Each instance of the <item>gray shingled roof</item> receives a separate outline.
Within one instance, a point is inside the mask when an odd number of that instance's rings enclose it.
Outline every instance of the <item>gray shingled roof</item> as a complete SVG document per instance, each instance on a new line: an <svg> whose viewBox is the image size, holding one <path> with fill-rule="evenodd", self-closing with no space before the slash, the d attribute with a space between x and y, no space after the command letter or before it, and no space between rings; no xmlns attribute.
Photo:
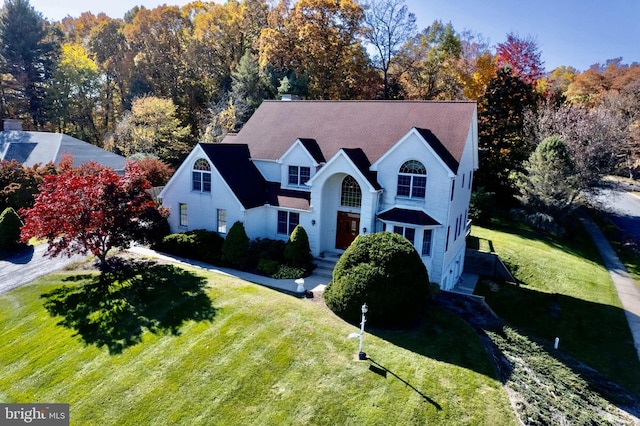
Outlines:
<svg viewBox="0 0 640 426"><path fill-rule="evenodd" d="M119 155L109 152L91 144L61 133L57 133L22 131L2 131L0 135L0 160L6 160L10 161L14 159L26 166L30 167L38 163L45 165L50 162L58 165L64 156L68 154L72 156L74 166L78 166L89 161L95 161L116 171L124 171L126 159Z"/></svg>

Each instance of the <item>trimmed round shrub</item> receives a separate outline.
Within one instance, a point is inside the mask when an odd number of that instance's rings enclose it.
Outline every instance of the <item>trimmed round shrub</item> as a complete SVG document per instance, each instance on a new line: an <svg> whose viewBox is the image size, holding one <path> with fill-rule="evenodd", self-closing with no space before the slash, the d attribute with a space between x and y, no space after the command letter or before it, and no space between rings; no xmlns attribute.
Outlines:
<svg viewBox="0 0 640 426"><path fill-rule="evenodd" d="M23 225L22 221L13 208L7 207L0 215L0 249L12 249L18 246L21 233L21 228Z"/></svg>
<svg viewBox="0 0 640 426"><path fill-rule="evenodd" d="M285 247L284 254L285 260L288 265L305 270L310 270L312 263L312 257L307 233L301 225L297 225L292 232Z"/></svg>
<svg viewBox="0 0 640 426"><path fill-rule="evenodd" d="M231 267L242 270L247 268L248 264L249 239L242 223L238 221L234 223L234 224L229 231L222 246L222 260Z"/></svg>
<svg viewBox="0 0 640 426"><path fill-rule="evenodd" d="M395 327L409 325L419 318L432 293L427 270L415 248L407 239L395 233L383 232L358 236L341 257L334 270L332 280L324 291L324 299L328 307L338 315L348 321L359 322L361 318L361 308L364 303L368 305L367 321L370 325Z"/></svg>

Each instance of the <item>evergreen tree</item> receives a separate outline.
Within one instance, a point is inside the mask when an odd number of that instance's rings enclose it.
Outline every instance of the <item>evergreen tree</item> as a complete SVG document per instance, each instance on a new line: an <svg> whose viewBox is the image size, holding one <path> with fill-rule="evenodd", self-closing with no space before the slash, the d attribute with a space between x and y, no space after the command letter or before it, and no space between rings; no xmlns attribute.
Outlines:
<svg viewBox="0 0 640 426"><path fill-rule="evenodd" d="M7 207L0 216L0 250L9 250L15 247L19 244L21 230L20 229L23 224L21 220L13 208Z"/></svg>
<svg viewBox="0 0 640 426"><path fill-rule="evenodd" d="M307 270L311 269L312 261L312 257L307 233L301 225L297 225L292 232L285 247L284 254L285 260L289 265Z"/></svg>
<svg viewBox="0 0 640 426"><path fill-rule="evenodd" d="M26 114L32 121L36 128L42 127L45 123L46 114L45 95L46 83L52 75L53 61L55 46L47 40L47 33L46 22L40 13L35 11L28 0L6 0L0 14L0 74L6 74L11 76L14 90L5 91L3 86L2 107L2 114L9 114L22 117Z"/></svg>
<svg viewBox="0 0 640 426"><path fill-rule="evenodd" d="M574 207L573 203L578 193L578 185L573 166L566 145L559 136L551 136L541 142L528 160L524 162L525 173L516 173L514 179L519 193L517 197L527 211L531 213L543 213L560 220Z"/></svg>
<svg viewBox="0 0 640 426"><path fill-rule="evenodd" d="M248 263L249 239L242 223L238 221L234 223L234 224L229 231L222 246L222 260L227 264L238 269L244 269L247 267Z"/></svg>
<svg viewBox="0 0 640 426"><path fill-rule="evenodd" d="M253 57L250 51L246 51L240 60L236 70L231 74L232 82L231 96L234 101L236 109L236 127L239 129L248 120L264 98L265 94L265 85L262 78L258 62Z"/></svg>

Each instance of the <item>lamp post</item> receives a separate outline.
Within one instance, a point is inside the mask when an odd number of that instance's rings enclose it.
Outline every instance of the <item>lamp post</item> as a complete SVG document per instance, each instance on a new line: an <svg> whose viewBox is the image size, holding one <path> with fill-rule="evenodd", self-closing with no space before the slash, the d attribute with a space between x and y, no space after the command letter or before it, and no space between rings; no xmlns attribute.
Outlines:
<svg viewBox="0 0 640 426"><path fill-rule="evenodd" d="M365 314L368 312L368 307L365 302L365 304L363 304L361 309L362 315L361 325L360 338L358 357L359 360L366 360L367 356L365 352L363 352L363 346L364 328L366 320Z"/></svg>

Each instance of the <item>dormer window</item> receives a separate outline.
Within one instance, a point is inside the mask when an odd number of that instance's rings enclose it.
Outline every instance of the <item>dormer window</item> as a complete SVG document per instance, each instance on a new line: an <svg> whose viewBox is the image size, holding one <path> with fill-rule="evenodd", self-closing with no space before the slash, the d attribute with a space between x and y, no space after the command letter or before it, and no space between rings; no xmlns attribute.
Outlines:
<svg viewBox="0 0 640 426"><path fill-rule="evenodd" d="M296 166L289 166L288 179L288 184L292 186L301 186L305 184L310 178L310 167Z"/></svg>
<svg viewBox="0 0 640 426"><path fill-rule="evenodd" d="M196 160L193 167L192 176L192 191L211 193L211 169L210 165L208 161L202 158Z"/></svg>
<svg viewBox="0 0 640 426"><path fill-rule="evenodd" d="M426 169L421 162L415 160L411 160L404 163L400 168L398 176L397 195L401 197L420 198L425 198L426 190L426 184L427 176Z"/></svg>

